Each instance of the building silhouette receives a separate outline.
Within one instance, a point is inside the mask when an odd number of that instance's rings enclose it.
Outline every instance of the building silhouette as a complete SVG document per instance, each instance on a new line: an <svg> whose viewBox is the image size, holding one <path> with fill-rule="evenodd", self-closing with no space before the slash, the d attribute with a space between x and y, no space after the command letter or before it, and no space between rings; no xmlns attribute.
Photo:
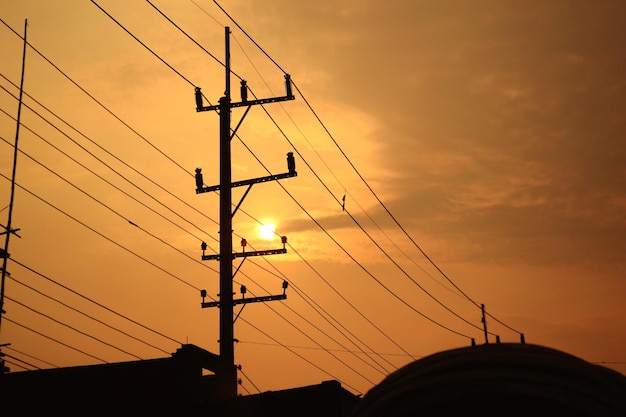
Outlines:
<svg viewBox="0 0 626 417"><path fill-rule="evenodd" d="M626 417L626 376L605 367L594 365L558 350L527 344L490 344L444 351L413 362L392 373L362 398L349 392L336 381L328 381L313 385L238 397L223 400L218 397L217 377L211 373L217 366L220 357L193 345L183 345L169 358L8 373L0 376L0 403L3 416L135 416L306 417L392 417L473 415L490 416L591 416Z"/></svg>

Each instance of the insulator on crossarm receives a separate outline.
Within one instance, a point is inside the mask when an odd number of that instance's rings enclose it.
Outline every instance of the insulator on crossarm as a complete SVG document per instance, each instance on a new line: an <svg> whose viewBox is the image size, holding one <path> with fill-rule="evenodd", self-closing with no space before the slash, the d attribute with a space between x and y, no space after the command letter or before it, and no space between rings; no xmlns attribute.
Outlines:
<svg viewBox="0 0 626 417"><path fill-rule="evenodd" d="M203 179L203 175L201 172L201 168L196 168L195 171L195 178L197 190L201 190L202 189L204 184Z"/></svg>
<svg viewBox="0 0 626 417"><path fill-rule="evenodd" d="M200 87L195 87L195 98L197 110L198 111L202 110L203 106L203 100L202 96L201 89Z"/></svg>
<svg viewBox="0 0 626 417"><path fill-rule="evenodd" d="M243 103L247 102L247 98L248 92L247 83L245 80L241 80L241 88L240 86L241 94L241 99Z"/></svg>
<svg viewBox="0 0 626 417"><path fill-rule="evenodd" d="M288 152L287 155L287 159L288 171L290 175L296 175L296 170L295 159L293 153L294 152Z"/></svg>
<svg viewBox="0 0 626 417"><path fill-rule="evenodd" d="M285 74L286 90L287 97L293 97L292 87L290 75L289 74Z"/></svg>

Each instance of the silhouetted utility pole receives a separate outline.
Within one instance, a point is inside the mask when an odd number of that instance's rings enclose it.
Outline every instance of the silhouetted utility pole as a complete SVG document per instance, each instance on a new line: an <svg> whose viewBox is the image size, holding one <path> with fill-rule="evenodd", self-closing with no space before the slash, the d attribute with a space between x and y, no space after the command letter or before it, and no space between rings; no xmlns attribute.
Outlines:
<svg viewBox="0 0 626 417"><path fill-rule="evenodd" d="M14 149L13 165L12 174L10 199L7 224L4 231L0 233L0 235L6 234L4 248L0 248L0 258L2 258L2 265L0 287L0 336L1 332L2 318L5 313L4 307L5 289L6 276L8 275L7 267L8 259L10 255L8 251L10 238L12 234L20 237L17 233L19 229L12 229L12 218L15 189L15 180L17 163L18 147L18 143L21 119L21 113L24 81L26 53L27 47L27 31L28 23L25 19L24 28L24 37L20 90L18 103L17 122ZM0 374L10 371L5 365L1 348L10 345L10 343L0 344Z"/></svg>
<svg viewBox="0 0 626 417"><path fill-rule="evenodd" d="M233 183L231 179L231 153L230 142L252 106L294 99L289 75L285 75L286 85L286 95L281 97L248 100L246 81L241 81L241 102L231 102L230 87L230 28L225 27L225 92L218 105L204 106L200 86L195 89L196 108L198 112L218 110L220 119L220 182L218 186L205 187L200 167L196 169L196 194L220 190L220 246L219 255L205 255L206 243L202 242L203 260L219 259L220 277L220 285L219 302L204 302L206 290L201 291L203 308L216 306L220 308L220 347L221 369L216 371L221 398L229 398L237 396L237 371L234 360L234 305L285 299L287 283L283 283L283 295L252 298L245 298L245 287L241 288L244 298L237 300L233 299L233 260L242 256L244 262L246 257L286 253L286 237L282 238L283 248L261 251L245 252L246 241L242 241L243 253L232 253L232 218L253 184L296 176L295 163L292 152L287 155L288 173L273 175ZM237 107L247 107L235 130L231 133L231 109ZM249 186L232 213L232 188L245 185Z"/></svg>
<svg viewBox="0 0 626 417"><path fill-rule="evenodd" d="M485 344L489 344L487 326L485 312L485 305L481 303L481 307L482 317L481 321L483 325L484 334L485 340Z"/></svg>

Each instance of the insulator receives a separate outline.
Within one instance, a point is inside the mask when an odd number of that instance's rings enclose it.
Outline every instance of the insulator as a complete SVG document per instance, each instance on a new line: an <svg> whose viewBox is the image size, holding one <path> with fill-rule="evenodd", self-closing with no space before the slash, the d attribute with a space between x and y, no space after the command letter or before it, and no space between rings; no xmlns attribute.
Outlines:
<svg viewBox="0 0 626 417"><path fill-rule="evenodd" d="M285 74L286 92L288 97L293 97L291 81L290 76L289 74Z"/></svg>
<svg viewBox="0 0 626 417"><path fill-rule="evenodd" d="M283 281L282 286L283 289L287 289L288 287L288 283L287 281Z"/></svg>
<svg viewBox="0 0 626 417"><path fill-rule="evenodd" d="M288 154L287 152L287 160L288 170L290 174L295 174L296 172L295 160L293 154L293 152L289 152Z"/></svg>
<svg viewBox="0 0 626 417"><path fill-rule="evenodd" d="M476 346L476 342L474 338L471 338L471 346L474 346L472 347Z"/></svg>
<svg viewBox="0 0 626 417"><path fill-rule="evenodd" d="M281 236L281 242L284 244L288 243L287 242L287 237L285 236Z"/></svg>
<svg viewBox="0 0 626 417"><path fill-rule="evenodd" d="M247 240L244 238L242 238L241 242L241 246L244 247L248 246L247 245Z"/></svg>
<svg viewBox="0 0 626 417"><path fill-rule="evenodd" d="M241 98L242 102L247 102L247 95L248 93L247 84L245 80L241 80Z"/></svg>
<svg viewBox="0 0 626 417"><path fill-rule="evenodd" d="M501 343L500 338L500 336L498 335L496 335L496 344L500 344Z"/></svg>
<svg viewBox="0 0 626 417"><path fill-rule="evenodd" d="M203 299L206 298L207 294L207 291L204 289L203 289L200 291L201 295L201 296Z"/></svg>
<svg viewBox="0 0 626 417"><path fill-rule="evenodd" d="M203 100L202 96L201 89L200 87L195 87L195 98L197 109L197 111L199 111L204 107L203 104Z"/></svg>
<svg viewBox="0 0 626 417"><path fill-rule="evenodd" d="M206 242L202 242L201 245L201 249L202 251L206 251L207 247L207 246Z"/></svg>
<svg viewBox="0 0 626 417"><path fill-rule="evenodd" d="M525 344L525 337L523 333L520 333L520 342L521 344Z"/></svg>
<svg viewBox="0 0 626 417"><path fill-rule="evenodd" d="M203 179L203 175L201 172L201 168L196 168L195 171L195 178L197 190L201 190L202 189L204 184Z"/></svg>
<svg viewBox="0 0 626 417"><path fill-rule="evenodd" d="M247 290L245 286L246 285L241 285L240 291L242 294L246 294Z"/></svg>

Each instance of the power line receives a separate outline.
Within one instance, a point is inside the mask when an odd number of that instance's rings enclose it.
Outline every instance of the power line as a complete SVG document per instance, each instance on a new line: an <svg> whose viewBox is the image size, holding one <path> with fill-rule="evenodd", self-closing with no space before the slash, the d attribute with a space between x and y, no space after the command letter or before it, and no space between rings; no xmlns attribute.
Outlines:
<svg viewBox="0 0 626 417"><path fill-rule="evenodd" d="M66 323L25 304L15 299L5 295L5 298L25 308L50 320L69 329L98 342L133 357L137 359L142 360L142 358L134 354L120 348L110 343L103 340L84 331L78 329Z"/></svg>
<svg viewBox="0 0 626 417"><path fill-rule="evenodd" d="M412 243L437 271L465 297L480 309L480 305L459 288L426 253L414 240L378 196L358 170L344 151L337 142L326 126L294 82L295 89L300 95L310 110L338 149L361 180L394 222ZM216 0L213 1L223 12L273 64L285 74L287 73L229 14ZM498 322L516 333L520 334L522 333L505 324L489 314L489 316Z"/></svg>
<svg viewBox="0 0 626 417"><path fill-rule="evenodd" d="M90 319L130 338L139 342L162 352L162 353L169 354L169 352L145 341L103 321L90 315L55 298L38 290L35 288L20 281L13 277L10 277L13 281L35 292L40 295L45 297L57 303Z"/></svg>
<svg viewBox="0 0 626 417"><path fill-rule="evenodd" d="M27 368L22 365L17 363L10 360L5 360L5 362L14 366L16 366L21 369L26 371L30 371L32 369Z"/></svg>
<svg viewBox="0 0 626 417"><path fill-rule="evenodd" d="M413 311L424 318L442 328L465 338L471 339L471 337L450 328L433 319L417 309L393 291L381 281L343 247L301 204L279 181L278 185L300 208L331 240L339 248L362 270L390 294L399 301ZM253 152L248 148L242 140L238 137L245 147L250 151L253 156L261 166L269 172L269 171ZM317 176L317 175L303 157L305 163L313 173ZM276 124L277 127L286 139L289 140L280 127Z"/></svg>
<svg viewBox="0 0 626 417"><path fill-rule="evenodd" d="M357 351L341 349L327 349L332 351L346 353L357 353L374 354L384 356L396 356L412 358L421 358L425 356L411 355L402 354L394 353L368 352ZM244 344L250 344L266 346L282 347L284 346L279 344L273 343L268 343L253 341L239 340L239 343ZM327 350L317 347L309 346L285 345L291 348L297 349L310 350Z"/></svg>
<svg viewBox="0 0 626 417"><path fill-rule="evenodd" d="M108 241L118 247L133 255L159 270L163 272L169 276L194 289L199 292L201 289L183 279L159 266L153 262L140 255L93 228L66 212L57 207L51 203L22 186L18 184L15 184L21 189L64 215ZM4 174L0 173L3 178L8 179Z"/></svg>
<svg viewBox="0 0 626 417"><path fill-rule="evenodd" d="M297 352L285 345L281 343L277 340L248 321L241 317L240 318L241 320L257 331L276 343L284 348L293 354L311 365L320 371L334 379L340 382L345 386L351 389L356 392L358 391L353 387L332 374L313 362L303 356Z"/></svg>
<svg viewBox="0 0 626 417"><path fill-rule="evenodd" d="M214 2L222 11L238 28L238 29L242 31L255 46L273 63L285 74L287 74L287 72L268 54L265 51L243 28L234 20L218 2L214 0Z"/></svg>
<svg viewBox="0 0 626 417"><path fill-rule="evenodd" d="M173 338L151 328L146 326L145 325L98 302L82 294L39 272L29 267L12 257L10 258L12 262L30 271L36 275L68 291L79 297L88 301L95 305L108 311L113 314L157 335L169 340L177 344L182 345L183 343Z"/></svg>
<svg viewBox="0 0 626 417"><path fill-rule="evenodd" d="M45 334L31 328L7 317L4 317L4 321L5 320L14 324L20 327L30 331L49 340L53 341L61 345L78 352L97 360L104 363L110 363L105 360L83 351L79 349L58 340Z"/></svg>
<svg viewBox="0 0 626 417"><path fill-rule="evenodd" d="M26 353L21 351L17 349L12 346L4 346L3 349L7 349L15 352L22 355L46 364L56 368L60 367L56 365L37 357Z"/></svg>
<svg viewBox="0 0 626 417"><path fill-rule="evenodd" d="M261 391L257 386L250 378L242 369L241 367L238 367L238 372L240 372L256 390L259 393L261 393Z"/></svg>
<svg viewBox="0 0 626 417"><path fill-rule="evenodd" d="M291 326L326 352L339 362L374 386L375 383L341 359L336 356L331 350L327 349L296 325L279 313L269 304L263 304L268 308L275 313ZM341 344L325 332L298 313L292 307L286 306L289 310L314 328L337 344L343 347L343 345ZM353 356L362 361L373 369L383 374L385 374L356 355ZM251 279L251 281L263 289L258 283Z"/></svg>
<svg viewBox="0 0 626 417"><path fill-rule="evenodd" d="M21 150L18 151L59 178L94 201L107 209L133 226L176 251L191 260L214 272L218 272L213 268L200 262L174 246L143 228L139 226L108 205L88 193L84 190L68 180L25 152ZM131 196L97 174L57 148L25 126L24 127L53 147L64 155L72 160L90 172L130 198L139 203L153 212L181 229L194 237L197 237L183 228L139 201L135 198ZM8 143L4 138L0 137L4 142ZM0 112L5 112L1 108Z"/></svg>
<svg viewBox="0 0 626 417"><path fill-rule="evenodd" d="M26 92L24 92L25 95L42 108L55 117L72 130L84 138L110 156L143 178L189 208L216 224L219 222L211 218L182 199L132 166L90 138L82 132ZM51 124L47 119L36 112L30 106L25 106L41 118ZM5 75L0 74L1 77L17 88L17 85L10 80ZM150 142L147 143L169 159L166 154ZM68 136L55 126L53 127L67 137ZM138 136L145 141L148 141L137 133L133 131ZM173 211L161 203L165 207L175 214L178 214ZM3 87L2 87L7 93L12 94ZM123 121L116 119L119 121L125 125ZM142 189L138 189L141 191L146 192ZM200 228L194 225L198 230ZM187 170L183 171L188 174ZM177 166L181 166L173 162ZM156 202L161 202L155 199ZM183 218L183 220L189 221Z"/></svg>
<svg viewBox="0 0 626 417"><path fill-rule="evenodd" d="M319 316L336 330L358 349L383 370L383 372L390 372L386 368L362 349L358 344L348 337L347 333L372 352L374 350L364 342L346 327L338 320L321 306L311 297L308 295L292 282L291 286L296 294L316 312ZM387 361L383 358L380 358L384 360L395 369L395 367L391 362ZM269 264L279 272L281 272L271 263ZM336 324L335 324L328 318L332 318ZM314 269L313 270L318 274L320 273ZM339 329L340 326L343 330L343 331ZM293 249L290 244L290 248ZM269 263L269 260L265 260Z"/></svg>
<svg viewBox="0 0 626 417"><path fill-rule="evenodd" d="M117 20L105 10L97 3L93 0L90 0L91 2L122 29L140 44L160 61L173 71L180 77L193 87L196 85L188 79L177 70L173 66L168 63L149 47L131 32L127 29Z"/></svg>
<svg viewBox="0 0 626 417"><path fill-rule="evenodd" d="M43 369L38 366L32 364L24 360L18 358L14 356L10 355L6 353L3 353L3 357L4 356L11 358L20 362L27 365L27 366L31 366L31 367L39 370Z"/></svg>
<svg viewBox="0 0 626 417"><path fill-rule="evenodd" d="M69 81L90 98L104 110L130 130L137 136L149 145L167 159L183 171L188 175L193 176L190 172L170 157L157 147L150 141L134 129L127 123L123 120L85 89L70 77L48 58L40 52L31 44L27 43L29 47L48 63ZM2 23L17 36L22 40L24 38L10 26L0 18L0 22Z"/></svg>
<svg viewBox="0 0 626 417"><path fill-rule="evenodd" d="M156 6L149 0L145 1L156 10L162 16L177 29L197 46L201 49L217 62L224 67L225 64L219 59L205 48L186 32L177 24ZM241 77L233 71L231 71L232 74L241 80Z"/></svg>
<svg viewBox="0 0 626 417"><path fill-rule="evenodd" d="M122 189L71 156L27 126L22 124L24 128L30 132L57 151L78 165L115 189L157 215L195 238L199 241L203 241L203 239L184 228L138 199ZM29 106L25 105L31 111L84 151L117 175L123 180L146 195L176 216L193 226L200 231L205 233L201 228L190 221L149 193L144 189L133 182L81 145L76 142L76 141ZM36 162L93 199L103 205L104 204L77 187L35 159L29 156L29 158ZM114 213L123 218L132 224L132 222L111 208ZM14 118L1 108L0 112L13 119ZM2 137L1 139L10 145L11 144ZM10 94L4 87L0 86L4 90ZM217 241L217 239L207 234L207 235Z"/></svg>

